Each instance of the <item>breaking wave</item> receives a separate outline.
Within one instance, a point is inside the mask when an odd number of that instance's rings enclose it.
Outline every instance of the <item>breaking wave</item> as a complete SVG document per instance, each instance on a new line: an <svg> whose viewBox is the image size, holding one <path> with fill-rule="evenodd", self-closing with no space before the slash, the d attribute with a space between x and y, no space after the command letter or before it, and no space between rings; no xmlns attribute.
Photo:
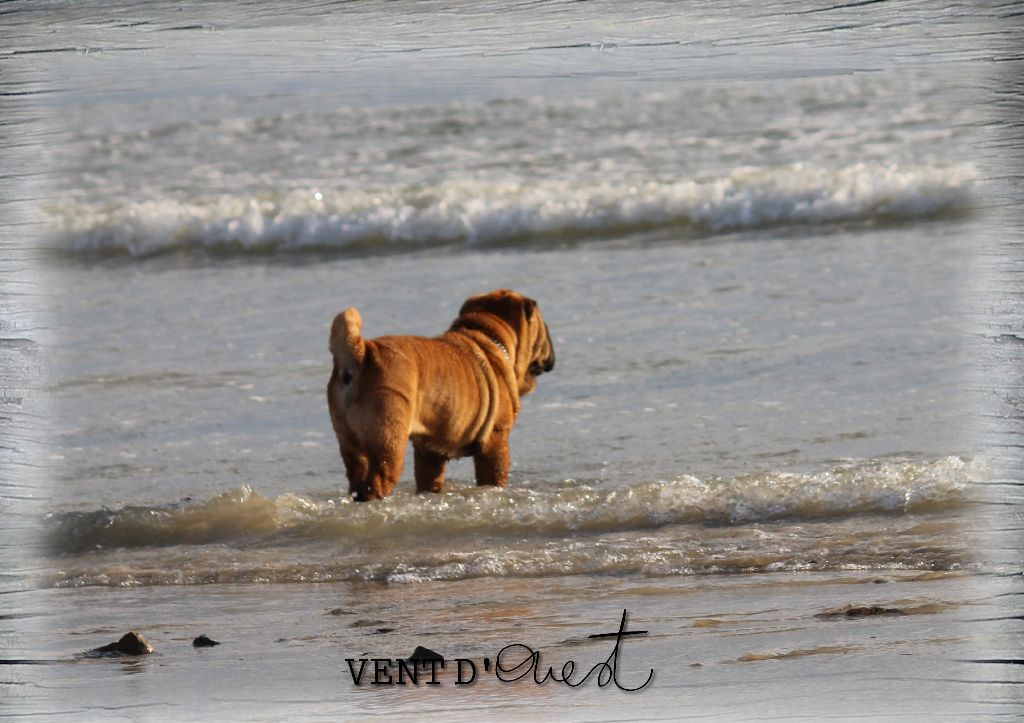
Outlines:
<svg viewBox="0 0 1024 723"><path fill-rule="evenodd" d="M964 502L965 486L972 477L971 464L956 456L929 463L874 463L846 466L814 474L763 472L730 479L702 480L692 476L620 487L570 481L550 487L517 486L501 490L460 486L440 495L397 494L381 501L361 505L343 497L318 501L292 493L266 498L245 485L204 501L178 503L157 507L140 506L49 514L46 520L52 550L61 554L100 549L225 543L270 545L322 540L344 540L355 547L372 544L385 537L393 541L438 537L558 535L655 529L672 523L729 526L781 520L809 521L869 514L923 513L952 508Z"/></svg>
<svg viewBox="0 0 1024 723"><path fill-rule="evenodd" d="M150 255L188 249L228 253L265 253L405 247L458 243L484 245L509 244L552 238L559 240L596 236L606 238L617 234L665 228L698 235L784 225L907 221L970 209L973 171L969 166L906 166L860 163L835 170L799 164L778 168L738 168L723 177L678 181L568 183L559 181L520 183L450 182L435 186L358 191L313 189L258 196L224 196L183 199L169 198L106 206L73 204L51 209L56 250L74 254Z"/></svg>

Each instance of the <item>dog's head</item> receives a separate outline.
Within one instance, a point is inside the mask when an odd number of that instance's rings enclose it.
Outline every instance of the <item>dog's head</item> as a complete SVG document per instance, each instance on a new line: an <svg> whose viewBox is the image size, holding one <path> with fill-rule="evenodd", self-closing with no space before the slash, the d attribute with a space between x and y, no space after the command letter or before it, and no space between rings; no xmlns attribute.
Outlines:
<svg viewBox="0 0 1024 723"><path fill-rule="evenodd" d="M463 305L452 328L465 328L478 330L503 346L509 355L514 367L520 396L528 394L536 388L536 379L543 373L551 371L555 364L555 353L549 331L536 301L512 290L502 289L469 298Z"/></svg>

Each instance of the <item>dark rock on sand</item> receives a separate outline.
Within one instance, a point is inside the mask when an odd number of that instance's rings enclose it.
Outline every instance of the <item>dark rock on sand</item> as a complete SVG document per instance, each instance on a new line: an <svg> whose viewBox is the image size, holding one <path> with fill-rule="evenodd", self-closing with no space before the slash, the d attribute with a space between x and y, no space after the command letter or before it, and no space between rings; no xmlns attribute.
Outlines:
<svg viewBox="0 0 1024 723"><path fill-rule="evenodd" d="M197 648L202 647L212 647L220 644L220 642L211 639L203 633L192 641L192 645Z"/></svg>
<svg viewBox="0 0 1024 723"><path fill-rule="evenodd" d="M155 652L155 648L139 633L133 631L124 635L116 642L96 648L90 651L90 654L105 655L143 655Z"/></svg>
<svg viewBox="0 0 1024 723"><path fill-rule="evenodd" d="M375 629L377 630L375 631L380 634L384 634L392 632L396 629L393 628L383 627Z"/></svg>
<svg viewBox="0 0 1024 723"><path fill-rule="evenodd" d="M340 608L335 608L328 611L328 614L333 616L348 615L355 614L355 612L339 607Z"/></svg>
<svg viewBox="0 0 1024 723"><path fill-rule="evenodd" d="M824 619L847 618L855 618L872 616L891 615L902 615L906 614L904 610L897 608L890 608L879 606L861 606L849 605L842 608L827 610L815 615L815 617Z"/></svg>
<svg viewBox="0 0 1024 723"><path fill-rule="evenodd" d="M420 662L433 660L444 661L444 656L437 652L422 646L417 646L413 654L406 659L407 662Z"/></svg>
<svg viewBox="0 0 1024 723"><path fill-rule="evenodd" d="M364 627L374 627L381 626L385 625L387 621L381 620L357 620L351 623L350 623L349 627L355 628Z"/></svg>

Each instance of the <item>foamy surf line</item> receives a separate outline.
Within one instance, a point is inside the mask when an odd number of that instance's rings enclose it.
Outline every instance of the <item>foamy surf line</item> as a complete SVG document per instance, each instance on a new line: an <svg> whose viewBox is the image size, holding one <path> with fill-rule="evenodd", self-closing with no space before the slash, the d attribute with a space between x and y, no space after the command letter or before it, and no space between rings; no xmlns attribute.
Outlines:
<svg viewBox="0 0 1024 723"><path fill-rule="evenodd" d="M903 166L859 163L834 170L798 164L777 168L738 168L720 178L640 183L602 179L587 183L549 181L524 183L450 182L430 187L345 191L314 189L249 196L221 196L190 199L165 198L112 206L72 204L51 209L54 249L73 254L120 254L140 257L189 249L229 253L323 252L362 248L450 244L495 245L553 237L572 238L675 227L694 235L793 225L917 220L969 209L974 171L969 165Z"/></svg>
<svg viewBox="0 0 1024 723"><path fill-rule="evenodd" d="M807 545L769 536L763 542L788 546L783 550L721 544L709 545L702 539L669 539L662 542L613 540L553 541L531 549L496 547L469 551L441 549L428 554L414 546L400 552L383 555L348 554L343 550L333 550L330 556L307 551L299 558L277 558L271 555L236 551L190 555L177 554L157 559L139 552L113 559L91 556L61 561L61 569L39 576L41 587L122 587L183 586L218 584L270 584L372 582L398 585L485 578L511 578L530 579L579 575L665 577L754 573L902 571L948 572L970 568L972 562L950 538L918 540L897 537L901 544L877 549L856 549L848 536L835 538L836 553L822 556L820 538Z"/></svg>
<svg viewBox="0 0 1024 723"><path fill-rule="evenodd" d="M441 536L452 539L522 535L558 537L573 533L601 533L650 530L674 524L736 526L759 522L839 519L868 514L926 513L956 508L965 502L967 486L976 478L976 464L954 456L927 463L862 463L811 474L764 472L731 479L702 480L692 476L622 487L570 482L547 487L519 486L502 490L459 487L441 495L416 495L405 491L378 502L361 504L344 497L318 501L293 493L268 498L244 486L206 500L153 507L141 506L47 514L45 525L51 552L64 555L99 550L218 544L275 547L322 541L343 541L353 549L372 548L381 539L412 542Z"/></svg>

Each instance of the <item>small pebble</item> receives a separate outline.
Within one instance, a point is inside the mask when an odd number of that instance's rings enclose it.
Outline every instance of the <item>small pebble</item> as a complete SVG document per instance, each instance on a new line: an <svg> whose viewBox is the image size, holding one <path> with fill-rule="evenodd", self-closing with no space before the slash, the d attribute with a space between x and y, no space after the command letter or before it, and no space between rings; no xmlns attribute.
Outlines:
<svg viewBox="0 0 1024 723"><path fill-rule="evenodd" d="M407 658L407 662L420 662L434 660L444 661L444 657L439 653L423 646L417 646L411 657Z"/></svg>
<svg viewBox="0 0 1024 723"><path fill-rule="evenodd" d="M89 652L93 654L105 655L112 654L137 655L143 655L155 652L155 648L140 634L134 631L131 631L120 638L117 642L96 648Z"/></svg>

